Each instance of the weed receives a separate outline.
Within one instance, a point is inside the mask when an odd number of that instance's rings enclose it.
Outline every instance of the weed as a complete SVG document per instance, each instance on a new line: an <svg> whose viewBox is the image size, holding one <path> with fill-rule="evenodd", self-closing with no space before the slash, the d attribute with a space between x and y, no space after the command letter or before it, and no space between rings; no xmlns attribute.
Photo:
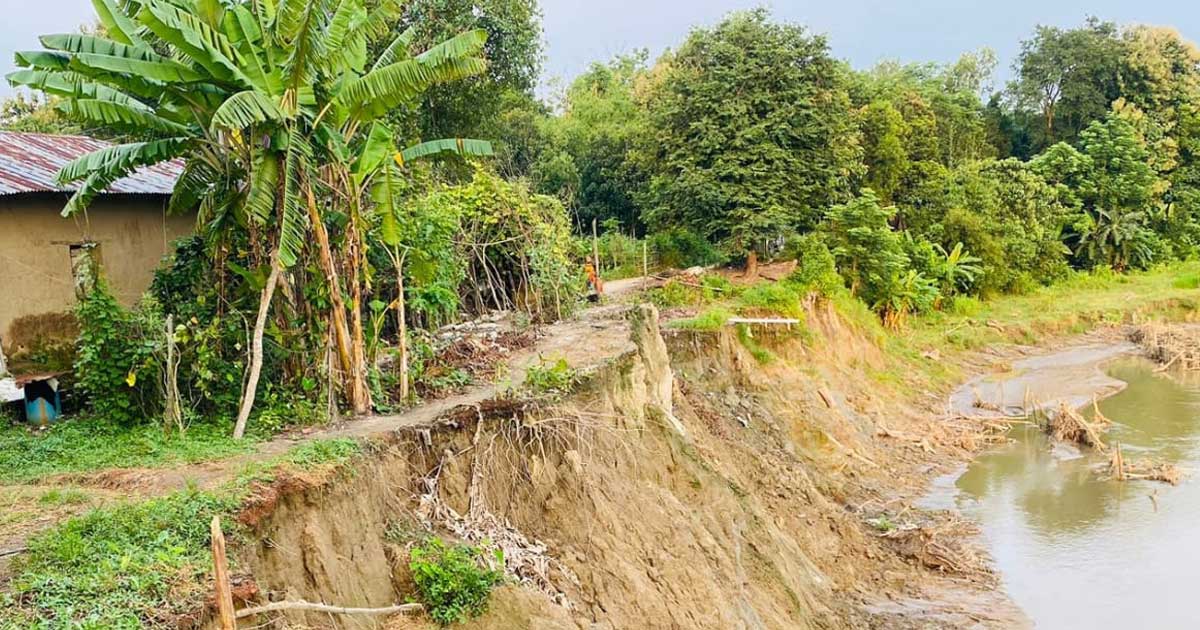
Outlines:
<svg viewBox="0 0 1200 630"><path fill-rule="evenodd" d="M574 386L578 379L578 373L571 368L565 359L560 357L556 360L548 362L543 359L542 363L530 366L527 371L525 383L527 388L534 393L566 393Z"/></svg>
<svg viewBox="0 0 1200 630"><path fill-rule="evenodd" d="M492 589L503 581L503 571L494 569L485 562L484 554L479 548L466 545L448 545L440 539L435 537L412 549L410 567L417 590L431 618L436 622L445 626L477 616L486 610L487 601ZM495 562L502 567L504 561L502 551L496 550Z"/></svg>
<svg viewBox="0 0 1200 630"><path fill-rule="evenodd" d="M881 533L888 533L896 530L896 525L885 515L872 519L868 519L867 522L877 531Z"/></svg>

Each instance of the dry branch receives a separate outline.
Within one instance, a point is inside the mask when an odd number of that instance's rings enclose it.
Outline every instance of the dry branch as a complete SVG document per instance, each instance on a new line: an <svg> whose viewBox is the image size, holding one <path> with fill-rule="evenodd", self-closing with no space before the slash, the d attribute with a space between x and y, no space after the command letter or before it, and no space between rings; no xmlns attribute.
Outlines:
<svg viewBox="0 0 1200 630"><path fill-rule="evenodd" d="M423 605L418 603L403 604L373 608L336 606L317 602L310 602L303 600L291 600L271 603L239 610L236 614L237 619L264 613L289 610L303 610L329 613L334 614L356 614L377 615L394 614L398 613L409 614L420 612L424 610Z"/></svg>

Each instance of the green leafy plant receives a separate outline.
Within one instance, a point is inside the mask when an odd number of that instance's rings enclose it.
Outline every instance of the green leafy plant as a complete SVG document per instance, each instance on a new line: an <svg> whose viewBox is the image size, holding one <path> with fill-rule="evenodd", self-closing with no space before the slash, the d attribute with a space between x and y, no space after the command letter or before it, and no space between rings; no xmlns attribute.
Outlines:
<svg viewBox="0 0 1200 630"><path fill-rule="evenodd" d="M76 309L80 330L75 367L77 385L86 397L94 412L101 417L118 423L131 424L152 416L159 406L157 351L162 338L161 326L152 306L144 306L136 311L127 310L118 303L103 279L98 280Z"/></svg>
<svg viewBox="0 0 1200 630"><path fill-rule="evenodd" d="M444 626L477 616L486 610L488 598L492 589L503 581L503 572L490 566L480 548L461 544L449 545L435 536L411 550L409 566L421 600L425 605L429 616L436 622ZM496 566L503 567L504 559L501 550L496 550L494 560Z"/></svg>
<svg viewBox="0 0 1200 630"><path fill-rule="evenodd" d="M564 393L570 390L578 380L578 374L568 363L565 358L561 358L532 365L527 370L525 382L527 388L534 393Z"/></svg>

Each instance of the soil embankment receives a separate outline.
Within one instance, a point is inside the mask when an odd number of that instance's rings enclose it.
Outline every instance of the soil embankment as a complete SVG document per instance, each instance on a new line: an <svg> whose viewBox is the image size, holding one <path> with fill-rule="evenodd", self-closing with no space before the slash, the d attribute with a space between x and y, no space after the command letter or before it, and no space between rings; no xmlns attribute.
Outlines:
<svg viewBox="0 0 1200 630"><path fill-rule="evenodd" d="M948 514L923 513L910 507L931 474L964 458L981 444L970 421L946 423L937 395L916 403L878 382L888 360L867 336L842 320L828 303L809 304L806 334L755 328L753 354L731 328L715 333L661 331L653 308L634 308L629 315L629 342L623 352L593 368L573 394L553 400L486 399L448 410L427 424L395 426L372 438L369 453L350 470L332 480L276 479L241 516L256 543L239 549L243 581L255 583L260 600L302 599L357 606L385 606L413 595L407 568L408 546L426 532L503 548L513 583L494 594L490 612L467 626L476 628L838 628L1019 627L1020 616L997 591L985 560L971 544L967 527ZM272 620L316 627L372 627L376 620L296 612ZM394 627L422 627L421 620L397 619Z"/></svg>

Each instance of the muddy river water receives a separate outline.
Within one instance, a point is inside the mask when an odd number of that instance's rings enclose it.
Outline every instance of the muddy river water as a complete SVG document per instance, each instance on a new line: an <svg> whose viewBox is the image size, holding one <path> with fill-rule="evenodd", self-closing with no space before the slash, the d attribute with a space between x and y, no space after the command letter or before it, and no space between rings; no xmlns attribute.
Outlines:
<svg viewBox="0 0 1200 630"><path fill-rule="evenodd" d="M1095 471L1106 464L1107 456L1051 442L1035 427L1018 426L1011 431L1012 442L982 455L964 469L939 479L924 503L926 507L955 508L979 523L1007 592L1038 629L1200 629L1200 462L1200 381L1156 373L1147 361L1128 355L1126 345L1082 348L1014 364L1013 372L972 382L951 401L962 406L969 399L995 400L1012 413L1027 399L1048 400L1057 395L1079 404L1090 399L1090 390L1112 395L1099 401L1099 409L1114 422L1106 441L1120 443L1127 460L1150 457L1175 463L1192 473L1178 487L1149 481L1104 481Z"/></svg>

